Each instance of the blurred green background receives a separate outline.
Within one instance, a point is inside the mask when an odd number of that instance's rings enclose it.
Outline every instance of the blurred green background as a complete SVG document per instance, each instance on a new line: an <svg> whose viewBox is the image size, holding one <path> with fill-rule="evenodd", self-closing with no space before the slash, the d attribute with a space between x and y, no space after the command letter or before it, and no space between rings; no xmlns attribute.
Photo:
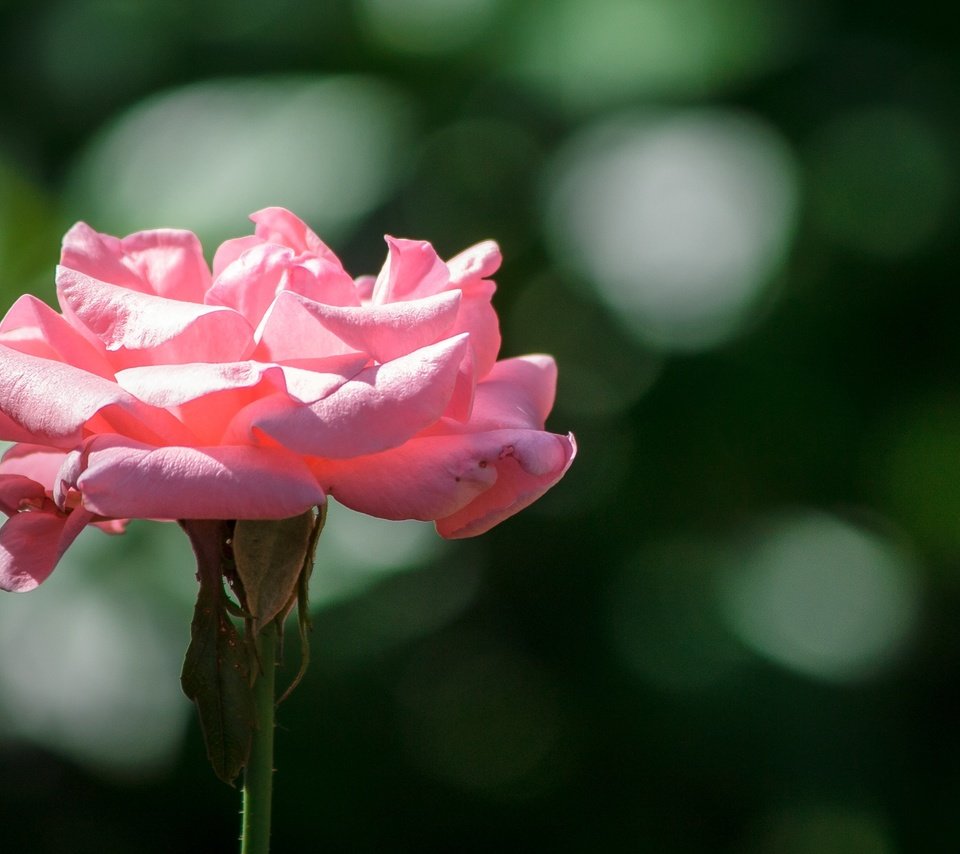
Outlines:
<svg viewBox="0 0 960 854"><path fill-rule="evenodd" d="M960 851L960 380L960 292L955 283L960 80L955 37L927 4L765 0L181 0L0 2L0 295L5 306L26 290L51 300L60 235L77 218L114 235L156 225L194 228L210 253L220 239L250 231L245 215L267 204L285 204L313 225L356 275L380 268L384 233L431 240L445 257L488 236L501 241L506 261L497 279L505 355L544 350L560 359L560 391L550 428L576 431L582 452L566 479L541 502L480 539L446 544L427 525L382 523L333 507L314 578L313 663L305 682L278 714L275 851L384 852L556 851L878 854ZM136 522L124 538L85 535L40 591L0 599L0 847L5 852L234 852L239 794L215 780L178 678L195 593L190 548L176 526Z"/></svg>

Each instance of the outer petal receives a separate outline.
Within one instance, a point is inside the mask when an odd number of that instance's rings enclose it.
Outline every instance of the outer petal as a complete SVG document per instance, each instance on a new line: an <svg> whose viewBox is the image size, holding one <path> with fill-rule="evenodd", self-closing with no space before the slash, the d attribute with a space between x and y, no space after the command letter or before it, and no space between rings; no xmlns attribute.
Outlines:
<svg viewBox="0 0 960 854"><path fill-rule="evenodd" d="M16 514L20 511L22 504L26 503L39 506L47 495L43 485L26 475L4 471L0 476L0 511L9 516Z"/></svg>
<svg viewBox="0 0 960 854"><path fill-rule="evenodd" d="M472 280L488 278L498 270L502 262L502 256L498 244L491 240L487 240L470 247L449 260L447 264L450 275L450 284L456 288L466 284Z"/></svg>
<svg viewBox="0 0 960 854"><path fill-rule="evenodd" d="M362 371L328 395L307 406L265 412L251 417L250 428L268 435L285 447L298 453L331 457L350 457L377 452L400 444L440 417L452 396L460 364L466 352L467 336L458 336L421 349L401 358Z"/></svg>
<svg viewBox="0 0 960 854"><path fill-rule="evenodd" d="M394 449L356 459L318 462L315 468L326 490L342 503L354 509L383 518L437 520L438 531L445 537L471 536L485 530L535 500L562 476L574 455L573 438L532 430L502 430L472 434L417 437Z"/></svg>
<svg viewBox="0 0 960 854"><path fill-rule="evenodd" d="M486 378L477 385L473 411L468 429L472 431L512 428L542 429L554 403L557 377L556 363L550 356L537 354L498 361Z"/></svg>
<svg viewBox="0 0 960 854"><path fill-rule="evenodd" d="M19 443L8 449L0 462L0 476L24 476L37 483L42 489L53 490L56 483L56 478L66 456L66 451L44 446Z"/></svg>
<svg viewBox="0 0 960 854"><path fill-rule="evenodd" d="M490 371L496 362L501 344L501 337L498 317L490 301L496 288L493 282L486 280L475 280L464 285L462 291L463 295L458 316L454 328L456 332L468 332L471 337L471 346L474 356L477 377L482 378Z"/></svg>
<svg viewBox="0 0 960 854"><path fill-rule="evenodd" d="M253 350L253 329L239 314L226 308L179 301L116 287L62 267L57 272L58 293L64 311L87 329L111 351L110 361L119 369L138 365L206 361L238 361Z"/></svg>
<svg viewBox="0 0 960 854"><path fill-rule="evenodd" d="M288 518L324 501L324 492L301 458L282 449L235 446L220 446L200 448L172 447L157 448L114 437L92 439L86 454L86 464L76 483L87 509L104 516L167 519L222 519L226 518L271 519Z"/></svg>
<svg viewBox="0 0 960 854"><path fill-rule="evenodd" d="M82 530L92 519L92 515L81 507L66 514L52 511L28 511L16 513L10 517L0 530L0 589L16 592L24 592L34 589L48 577L65 551Z"/></svg>
<svg viewBox="0 0 960 854"><path fill-rule="evenodd" d="M98 233L84 223L78 223L65 235L61 256L62 265L104 282L139 291L186 301L200 302L211 281L198 239L190 231L165 229L138 232L122 239Z"/></svg>
<svg viewBox="0 0 960 854"><path fill-rule="evenodd" d="M450 277L447 267L428 242L394 238L387 235L388 257L376 281L372 295L372 303L380 304L430 296L448 288Z"/></svg>
<svg viewBox="0 0 960 854"><path fill-rule="evenodd" d="M95 345L74 328L58 313L32 295L24 295L17 300L0 323L0 342L18 351L32 355L67 363L104 377L113 377L113 370L105 357L103 347Z"/></svg>
<svg viewBox="0 0 960 854"><path fill-rule="evenodd" d="M183 437L186 431L166 412L146 405L112 382L69 365L20 353L0 344L0 438L49 444L58 447L71 447L81 440L85 425L91 432L123 430L131 435L154 439Z"/></svg>
<svg viewBox="0 0 960 854"><path fill-rule="evenodd" d="M502 259L499 247L493 240L487 240L468 248L447 262L450 275L450 286L462 288L464 295L456 330L469 332L476 361L477 377L484 377L495 363L501 343L498 317L490 302L495 289L494 283L488 280L500 267Z"/></svg>
<svg viewBox="0 0 960 854"><path fill-rule="evenodd" d="M110 282L121 287L147 292L150 290L137 273L123 263L123 251L120 239L114 236L99 233L84 222L77 222L65 235L62 242L61 259L62 265L103 281Z"/></svg>
<svg viewBox="0 0 960 854"><path fill-rule="evenodd" d="M497 480L494 485L460 510L436 522L437 531L445 538L464 538L481 534L518 512L538 499L564 475L576 455L576 443L572 433L564 437L553 434L534 433L523 441L504 447L496 464ZM559 457L557 450L550 448L547 439L554 439L560 444Z"/></svg>

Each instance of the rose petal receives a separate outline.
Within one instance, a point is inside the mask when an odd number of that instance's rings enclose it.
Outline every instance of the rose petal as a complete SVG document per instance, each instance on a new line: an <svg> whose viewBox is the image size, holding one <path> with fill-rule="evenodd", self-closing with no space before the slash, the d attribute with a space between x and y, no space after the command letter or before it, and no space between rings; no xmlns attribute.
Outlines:
<svg viewBox="0 0 960 854"><path fill-rule="evenodd" d="M376 305L429 296L447 289L450 278L447 267L428 242L394 238L387 235L388 257L374 285L371 301Z"/></svg>
<svg viewBox="0 0 960 854"><path fill-rule="evenodd" d="M238 259L247 251L261 244L261 240L253 234L241 237L229 239L220 244L214 255L212 267L214 281L218 278L224 269Z"/></svg>
<svg viewBox="0 0 960 854"><path fill-rule="evenodd" d="M116 437L95 437L88 446L85 467L76 482L86 508L102 516L117 517L171 519L278 519L296 515L324 501L324 493L304 462L297 456L279 448L224 446L196 448L178 447L152 447Z"/></svg>
<svg viewBox="0 0 960 854"><path fill-rule="evenodd" d="M299 297L303 307L341 341L354 350L367 352L376 361L387 362L438 341L448 333L457 317L461 298L460 290L453 290L422 298L396 303L358 307L332 306Z"/></svg>
<svg viewBox="0 0 960 854"><path fill-rule="evenodd" d="M61 265L86 274L101 281L110 282L118 286L149 293L149 288L135 271L123 263L123 251L120 239L115 236L99 233L84 222L77 222L65 235L62 242Z"/></svg>
<svg viewBox="0 0 960 854"><path fill-rule="evenodd" d="M481 433L416 437L399 447L376 454L345 460L326 460L315 462L315 470L327 492L348 507L382 518L437 520L440 533L447 537L468 536L482 532L533 501L561 477L573 456L572 438L533 430L501 430Z"/></svg>
<svg viewBox="0 0 960 854"><path fill-rule="evenodd" d="M401 358L365 369L327 396L307 406L266 412L251 419L250 429L264 433L294 452L319 456L349 457L372 453L398 445L440 417L452 396L460 364L466 351L467 338L464 334L421 349Z"/></svg>
<svg viewBox="0 0 960 854"><path fill-rule="evenodd" d="M494 274L499 268L502 262L502 256L498 245L495 241L487 240L470 247L446 262L449 270L450 280L450 285L454 287L460 287L475 279L484 279Z"/></svg>
<svg viewBox="0 0 960 854"><path fill-rule="evenodd" d="M56 482L56 478L66 456L65 451L44 446L20 443L8 449L3 455L0 465L0 476L17 475L26 477L36 482L47 490L53 490Z"/></svg>
<svg viewBox="0 0 960 854"><path fill-rule="evenodd" d="M476 388L473 410L468 428L472 431L512 428L542 429L554 403L557 375L556 363L551 356L536 354L499 361Z"/></svg>
<svg viewBox="0 0 960 854"><path fill-rule="evenodd" d="M255 334L258 343L253 355L257 360L279 362L312 357L342 355L355 352L354 348L348 345L325 326L318 314L310 311L307 306L310 301L291 291L282 291L277 296L265 314Z"/></svg>
<svg viewBox="0 0 960 854"><path fill-rule="evenodd" d="M113 371L103 352L102 345L92 343L49 306L31 295L24 295L17 300L0 323L0 343L24 353L67 363L103 377L113 377Z"/></svg>
<svg viewBox="0 0 960 854"><path fill-rule="evenodd" d="M34 589L50 575L64 552L92 518L91 514L79 508L66 514L50 511L24 511L12 515L0 530L0 589L15 592L24 592Z"/></svg>
<svg viewBox="0 0 960 854"><path fill-rule="evenodd" d="M255 223L255 236L264 242L275 243L288 247L298 254L310 254L323 259L343 271L342 265L337 257L304 221L288 210L281 207L268 207L251 214L249 218Z"/></svg>
<svg viewBox="0 0 960 854"><path fill-rule="evenodd" d="M195 439L185 444L196 445L218 444L237 413L259 398L287 390L283 370L277 365L245 361L219 364L205 363L139 367L118 372L117 382L141 400L166 409L185 425Z"/></svg>
<svg viewBox="0 0 960 854"><path fill-rule="evenodd" d="M235 362L215 363L190 363L175 365L143 366L125 369L117 373L116 380L119 386L146 403L160 407L169 408L219 392L229 390L251 388L259 383L266 377L272 380L278 390L285 387L282 370L277 365L248 360Z"/></svg>
<svg viewBox="0 0 960 854"><path fill-rule="evenodd" d="M476 376L481 379L492 369L497 360L501 344L501 337L498 317L491 303L491 299L495 289L494 283L486 280L480 280L466 283L462 289L463 296L458 316L453 328L455 332L466 332L470 334L471 347L475 360Z"/></svg>
<svg viewBox="0 0 960 854"><path fill-rule="evenodd" d="M170 441L184 436L184 428L169 413L144 404L112 382L73 366L24 354L0 344L0 416L0 438L70 447L81 440L85 426L89 432L98 432L97 423L104 424L110 433L120 428L130 435Z"/></svg>
<svg viewBox="0 0 960 854"><path fill-rule="evenodd" d="M198 238L188 230L162 229L138 232L122 239L98 233L84 223L78 223L65 235L61 256L61 265L103 282L142 292L186 301L201 302L210 284L210 276Z"/></svg>
<svg viewBox="0 0 960 854"><path fill-rule="evenodd" d="M81 324L103 342L110 354L108 358L117 369L148 364L236 361L245 358L253 350L253 329L239 314L226 308L179 301L114 286L61 266L56 275L61 305L67 315Z"/></svg>
<svg viewBox="0 0 960 854"><path fill-rule="evenodd" d="M343 270L338 260L330 254L332 260L317 256L299 257L292 248L273 243L259 243L251 246L220 270L204 300L209 304L231 307L245 317L253 327L257 327L277 295L283 291L292 291L332 305L357 305L359 301L352 280Z"/></svg>
<svg viewBox="0 0 960 854"><path fill-rule="evenodd" d="M220 272L205 297L207 305L228 306L247 319L252 327L256 328L264 314L284 285L284 279L293 263L293 251L276 245L260 243L252 246Z"/></svg>
<svg viewBox="0 0 960 854"><path fill-rule="evenodd" d="M201 303L211 283L211 274L204 258L201 245L197 237L189 231L173 229L157 229L131 234L121 240L125 265L136 271L154 294L176 300ZM101 278L91 271L81 270L94 278Z"/></svg>
<svg viewBox="0 0 960 854"><path fill-rule="evenodd" d="M24 502L40 505L46 496L46 491L43 485L33 478L27 475L4 470L0 475L0 511L10 516L19 512Z"/></svg>
<svg viewBox="0 0 960 854"><path fill-rule="evenodd" d="M562 436L531 431L523 440L503 449L496 464L497 479L495 484L461 509L446 517L437 519L436 527L441 536L450 539L471 537L481 534L518 512L538 499L564 475L576 455L576 444L573 435ZM559 447L550 448L549 439L554 440Z"/></svg>

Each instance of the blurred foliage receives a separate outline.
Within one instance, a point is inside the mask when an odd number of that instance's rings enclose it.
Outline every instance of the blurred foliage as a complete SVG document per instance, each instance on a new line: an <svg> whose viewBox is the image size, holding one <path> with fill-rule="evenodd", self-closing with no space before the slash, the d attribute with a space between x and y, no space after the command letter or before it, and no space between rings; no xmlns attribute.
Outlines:
<svg viewBox="0 0 960 854"><path fill-rule="evenodd" d="M960 70L950 29L924 4L727 0L280 0L272 5L243 0L51 0L0 4L0 298L5 305L26 290L52 301L58 236L77 218L114 234L160 225L197 228L209 252L257 206L286 202L318 228L355 274L377 271L384 233L429 239L447 256L487 236L501 241L506 263L497 278L506 356L538 349L559 355L561 384L552 429L576 431L582 453L566 479L540 503L479 540L443 545L423 526L375 526L335 508L318 553L313 664L305 682L279 712L274 849L341 851L698 851L737 854L875 854L958 850L960 607L960 292L955 286ZM174 526L141 523L121 539L87 536L39 592L0 600L0 811L4 852L232 852L238 799L210 773L193 715L176 682L194 592L189 550Z"/></svg>

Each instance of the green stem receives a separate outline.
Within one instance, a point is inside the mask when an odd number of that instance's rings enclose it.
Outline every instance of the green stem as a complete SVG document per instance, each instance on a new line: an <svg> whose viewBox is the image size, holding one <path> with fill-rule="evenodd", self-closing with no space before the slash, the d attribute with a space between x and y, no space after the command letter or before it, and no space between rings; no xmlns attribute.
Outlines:
<svg viewBox="0 0 960 854"><path fill-rule="evenodd" d="M277 633L275 623L271 623L262 630L257 643L261 666L261 672L253 688L257 727L254 731L249 759L244 772L243 799L243 822L241 854L268 854L270 841L273 759L275 692L275 664Z"/></svg>

